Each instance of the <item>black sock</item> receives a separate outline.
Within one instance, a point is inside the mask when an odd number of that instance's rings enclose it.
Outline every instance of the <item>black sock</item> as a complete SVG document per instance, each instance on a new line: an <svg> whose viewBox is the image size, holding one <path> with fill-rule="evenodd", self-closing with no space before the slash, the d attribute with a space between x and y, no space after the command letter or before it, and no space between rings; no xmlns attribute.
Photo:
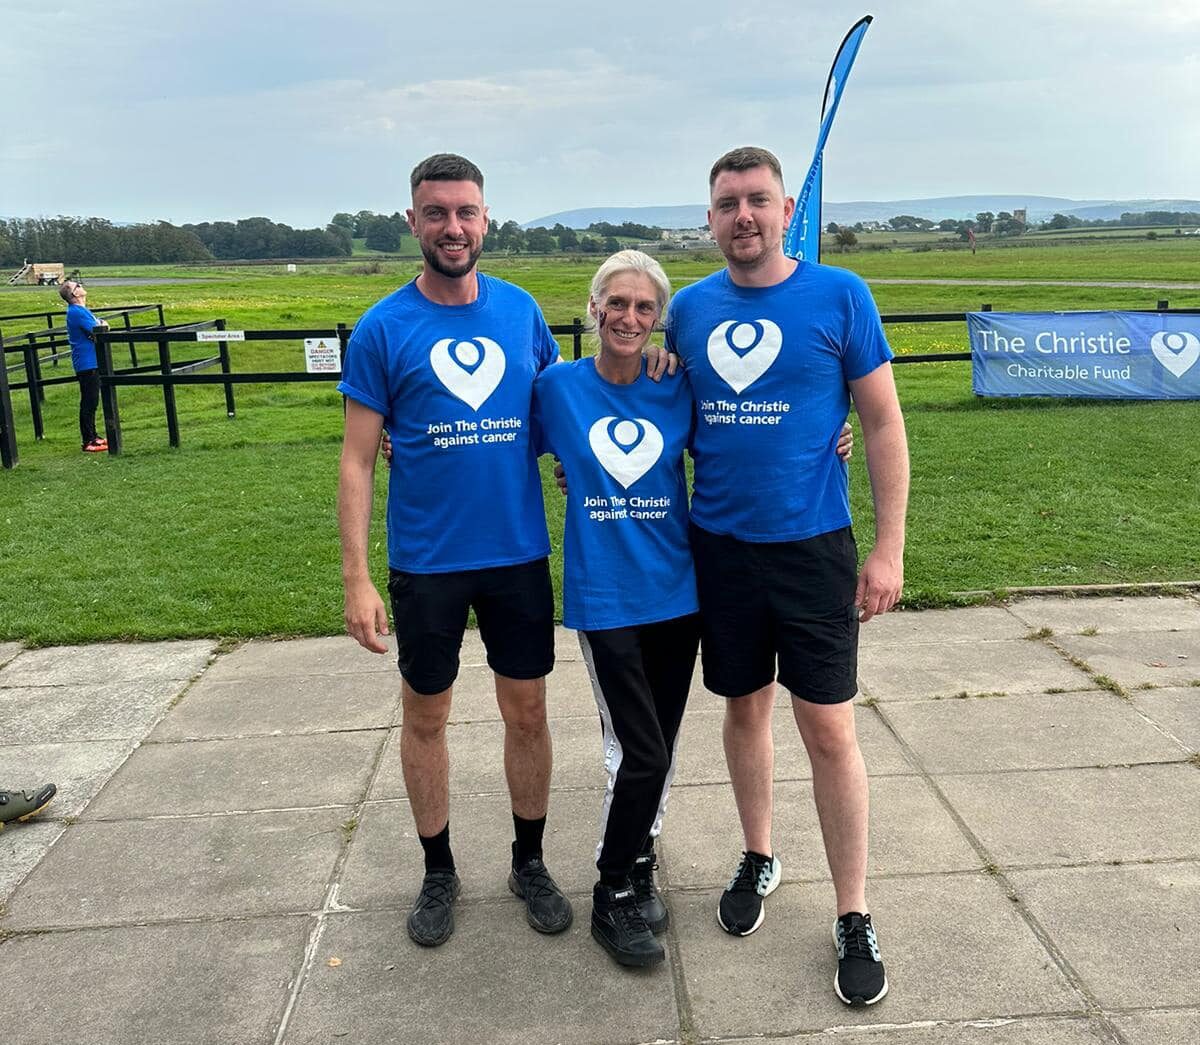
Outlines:
<svg viewBox="0 0 1200 1045"><path fill-rule="evenodd" d="M429 837L418 835L421 844L424 851L425 870L427 874L433 871L455 871L455 865L450 846L449 837L449 826L448 822L438 834Z"/></svg>
<svg viewBox="0 0 1200 1045"><path fill-rule="evenodd" d="M600 883L604 886L619 891L627 887L629 883L627 874L623 874L612 872L600 872Z"/></svg>
<svg viewBox="0 0 1200 1045"><path fill-rule="evenodd" d="M515 833L515 841L513 855L513 863L515 867L520 867L533 858L542 856L542 844L546 820L545 816L532 820L527 820L513 813L513 818Z"/></svg>

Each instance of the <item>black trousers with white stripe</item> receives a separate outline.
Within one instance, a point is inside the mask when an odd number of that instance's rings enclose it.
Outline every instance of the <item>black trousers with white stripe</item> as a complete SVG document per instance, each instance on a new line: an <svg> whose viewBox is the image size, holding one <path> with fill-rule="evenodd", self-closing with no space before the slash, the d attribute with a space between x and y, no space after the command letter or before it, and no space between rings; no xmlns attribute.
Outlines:
<svg viewBox="0 0 1200 1045"><path fill-rule="evenodd" d="M696 614L651 624L578 633L600 714L608 782L601 813L597 866L602 874L626 875L631 870L635 859L659 833L675 766L676 749L699 644L699 618Z"/></svg>

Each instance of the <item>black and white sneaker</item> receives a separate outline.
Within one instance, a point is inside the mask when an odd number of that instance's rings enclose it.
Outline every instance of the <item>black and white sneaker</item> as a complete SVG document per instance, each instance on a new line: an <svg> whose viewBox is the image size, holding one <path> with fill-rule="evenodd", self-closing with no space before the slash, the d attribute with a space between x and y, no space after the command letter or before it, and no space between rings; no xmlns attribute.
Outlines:
<svg viewBox="0 0 1200 1045"><path fill-rule="evenodd" d="M435 870L427 873L423 879L422 886L407 920L407 930L411 939L419 945L429 947L438 946L448 940L454 929L453 904L460 891L460 882L455 872L446 870Z"/></svg>
<svg viewBox="0 0 1200 1045"><path fill-rule="evenodd" d="M833 925L833 939L838 955L838 969L834 981L834 989L840 1000L849 1005L853 1004L872 1005L886 995L888 988L886 976L870 914L850 912L836 919Z"/></svg>
<svg viewBox="0 0 1200 1045"><path fill-rule="evenodd" d="M654 880L654 872L657 867L655 853L651 850L636 857L629 879L634 890L640 912L654 936L666 932L669 926L669 912Z"/></svg>
<svg viewBox="0 0 1200 1045"><path fill-rule="evenodd" d="M764 909L763 900L779 886L781 878L781 864L777 857L768 857L752 851L745 851L735 873L720 900L717 915L718 922L725 931L735 936L746 936L757 930L764 920Z"/></svg>
<svg viewBox="0 0 1200 1045"><path fill-rule="evenodd" d="M630 884L618 890L597 882L593 891L593 906L591 918L591 935L620 965L632 967L648 967L662 962L665 957L665 950L652 933L640 911L635 892Z"/></svg>

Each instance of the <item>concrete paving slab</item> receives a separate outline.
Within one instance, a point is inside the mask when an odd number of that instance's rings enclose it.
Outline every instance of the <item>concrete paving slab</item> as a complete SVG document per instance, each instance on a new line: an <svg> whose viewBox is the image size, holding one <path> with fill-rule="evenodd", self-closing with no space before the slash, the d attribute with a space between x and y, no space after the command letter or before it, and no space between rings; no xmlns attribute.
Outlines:
<svg viewBox="0 0 1200 1045"><path fill-rule="evenodd" d="M888 997L866 1010L845 1007L831 990L836 960L830 935L835 903L831 885L784 885L768 900L769 912L762 928L747 938L730 937L718 927L714 914L720 891L688 894L675 902L674 911L686 985L697 1037L793 1034L811 1030L935 1020L992 1018L1007 1015L1082 1012L1083 1003L996 884L985 875L896 879L874 883L871 900L890 986ZM946 925L954 925L954 946L947 946Z"/></svg>
<svg viewBox="0 0 1200 1045"><path fill-rule="evenodd" d="M978 869L982 863L931 790L919 777L886 777L871 781L869 875L901 874ZM731 787L719 785L673 788L660 844L663 868L671 887L724 887L735 870L743 844ZM829 872L809 782L776 782L773 837L774 850L782 862L784 881L829 879Z"/></svg>
<svg viewBox="0 0 1200 1045"><path fill-rule="evenodd" d="M1015 872L1010 876L1020 896L1103 1007L1107 1009L1166 1006L1200 1007L1200 982L1195 975L1195 941L1200 933L1200 862L1185 862L1133 866L1076 868Z"/></svg>
<svg viewBox="0 0 1200 1045"><path fill-rule="evenodd" d="M15 892L0 928L19 929L121 924L135 921L287 913L317 908L343 841L342 824L350 814L346 809L308 811L82 824L73 826Z"/></svg>
<svg viewBox="0 0 1200 1045"><path fill-rule="evenodd" d="M1200 775L1192 765L1180 764L939 777L937 783L960 816L1002 866L1145 860L1200 857Z"/></svg>
<svg viewBox="0 0 1200 1045"><path fill-rule="evenodd" d="M133 754L85 814L86 819L122 819L167 815L351 805L362 799L387 732L383 729L358 732L279 737L144 744Z"/></svg>
<svg viewBox="0 0 1200 1045"><path fill-rule="evenodd" d="M1114 679L1128 691L1143 685L1168 686L1186 686L1200 678L1200 629L1174 631L1151 631L1129 634L1122 633L1103 636L1065 636L1054 640L1071 654L1083 660L1097 673Z"/></svg>
<svg viewBox="0 0 1200 1045"><path fill-rule="evenodd" d="M1014 602L1010 607L1011 613L1034 629L1050 627L1056 635L1077 634L1094 628L1098 634L1122 633L1179 629L1200 629L1200 604L1191 599L1165 596L1140 596L1136 597L1040 598Z"/></svg>
<svg viewBox="0 0 1200 1045"><path fill-rule="evenodd" d="M151 740L160 741L306 733L387 727L391 724L400 695L399 673L346 673L339 675L268 677L231 681L213 681L207 674L192 686L151 735Z"/></svg>
<svg viewBox="0 0 1200 1045"><path fill-rule="evenodd" d="M547 678L547 714L551 719L569 717L594 718L597 713L591 685L585 664L578 661L560 661ZM497 721L501 718L495 695L494 674L485 665L461 666L454 688L450 718L451 722ZM400 682L398 672L395 680L398 688Z"/></svg>
<svg viewBox="0 0 1200 1045"><path fill-rule="evenodd" d="M270 1045L288 995L288 985L304 951L308 918L293 917L161 926L144 926L16 936L0 945L0 975L8 984L27 984L30 989L10 991L5 1001L5 1040L12 1045L55 1045L85 1041L90 1045L126 1045L149 1042L177 1045Z"/></svg>
<svg viewBox="0 0 1200 1045"><path fill-rule="evenodd" d="M540 936L524 925L514 927L503 904L459 905L456 909L456 930L450 941L439 948L420 949L407 939L402 911L331 916L285 1037L289 1045L325 1045L330 1042L402 1042L414 1045L521 1045L675 1042L680 1031L669 960L652 971L622 971L590 938L586 918L578 916L569 931L553 936ZM331 968L327 962L336 956L341 964Z"/></svg>
<svg viewBox="0 0 1200 1045"><path fill-rule="evenodd" d="M102 684L0 688L0 734L8 744L36 744L51 739L64 742L96 740L141 740L184 686L184 681L147 679L143 681L125 681Z"/></svg>
<svg viewBox="0 0 1200 1045"><path fill-rule="evenodd" d="M339 902L351 908L393 907L410 904L424 873L423 857L408 801L368 802L352 841L350 854L341 879ZM507 794L456 798L450 808L451 841L465 901L512 899L512 919L523 924L523 909L507 889L513 833L511 810ZM544 842L545 860L561 889L570 895L589 897L597 874L594 866L602 792L559 792L552 795Z"/></svg>
<svg viewBox="0 0 1200 1045"><path fill-rule="evenodd" d="M1043 692L1049 688L1080 689L1094 687L1089 677L1042 643L1023 640L989 642L902 646L864 645L859 652L859 680L865 692L880 701L951 696L964 691L971 693L998 692L1006 693Z"/></svg>
<svg viewBox="0 0 1200 1045"><path fill-rule="evenodd" d="M0 667L2 667L14 658L18 654L22 651L23 647L20 643L12 642L4 642L0 644Z"/></svg>
<svg viewBox="0 0 1200 1045"><path fill-rule="evenodd" d="M203 671L216 644L211 640L125 644L102 643L91 645L54 647L25 651L0 671L0 687L92 685L121 682L143 682L149 680L188 680Z"/></svg>
<svg viewBox="0 0 1200 1045"><path fill-rule="evenodd" d="M365 649L347 635L336 636L281 641L252 640L219 657L206 674L212 681L302 675L327 675L396 672L395 637L387 637L389 653L375 654Z"/></svg>
<svg viewBox="0 0 1200 1045"><path fill-rule="evenodd" d="M502 721L490 722L450 723L447 732L450 760L450 794L508 793L503 761L504 726ZM602 761L602 739L598 716L551 721L551 731L554 755L554 765L551 783L553 788L604 788L608 779ZM370 795L371 800L405 797L406 793L400 756L399 728L388 744Z"/></svg>
<svg viewBox="0 0 1200 1045"><path fill-rule="evenodd" d="M987 1019L971 1021L942 1021L920 1020L906 1026L876 1026L857 1028L837 1027L815 1037L811 1032L796 1036L726 1039L721 1045L781 1045L881 1045L1095 1045L1108 1044L1111 1040L1097 1024L1083 1017L1044 1017L1013 1019ZM1168 1045L1164 1040L1156 1045Z"/></svg>
<svg viewBox="0 0 1200 1045"><path fill-rule="evenodd" d="M1128 1045L1194 1045L1197 1039L1197 1029L1200 1025L1200 1008L1181 1011L1167 1012L1150 1012L1126 1015L1118 1014L1111 1016L1112 1020L1125 1036Z"/></svg>
<svg viewBox="0 0 1200 1045"><path fill-rule="evenodd" d="M980 606L963 609L889 612L870 621L860 629L860 642L863 647L943 643L973 643L1024 638L1031 630L1024 621L1016 618L1005 608Z"/></svg>
<svg viewBox="0 0 1200 1045"><path fill-rule="evenodd" d="M1134 762L1179 761L1182 749L1144 719L1130 704L1107 690L1053 694L1032 694L971 699L888 703L881 711L910 746L928 772L937 773L1092 766Z"/></svg>
<svg viewBox="0 0 1200 1045"><path fill-rule="evenodd" d="M10 825L0 832L0 904L5 904L18 885L37 865L66 829L62 822L34 820L18 825Z"/></svg>
<svg viewBox="0 0 1200 1045"><path fill-rule="evenodd" d="M22 746L0 746L0 778L10 789L52 782L57 786L57 794L44 815L57 818L77 816L134 749L135 742L128 740L34 744Z"/></svg>
<svg viewBox="0 0 1200 1045"><path fill-rule="evenodd" d="M1154 721L1166 729L1193 752L1200 750L1200 685L1191 687L1135 691L1131 693L1132 702Z"/></svg>
<svg viewBox="0 0 1200 1045"><path fill-rule="evenodd" d="M730 781L722 737L723 710L694 711L689 709L685 716L678 752L678 764L675 779L680 784L719 783ZM858 705L855 709L856 730L870 776L903 774L914 772L900 746L877 714L869 707ZM775 779L811 779L811 766L792 713L789 697L788 704L773 711L773 735L775 747Z"/></svg>

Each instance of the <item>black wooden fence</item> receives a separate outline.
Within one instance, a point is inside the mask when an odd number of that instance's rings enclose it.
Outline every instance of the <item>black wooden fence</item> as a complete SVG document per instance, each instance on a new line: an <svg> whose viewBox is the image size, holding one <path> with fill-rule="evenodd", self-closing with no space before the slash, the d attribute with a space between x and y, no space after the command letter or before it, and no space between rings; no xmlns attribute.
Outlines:
<svg viewBox="0 0 1200 1045"><path fill-rule="evenodd" d="M155 385L162 388L169 445L177 448L180 444L175 388L186 385L223 384L227 415L235 417L234 385L247 383L262 384L339 381L340 372L233 372L229 347L232 342L275 341L305 339L337 339L344 360L351 329L340 323L332 328L228 331L224 319L173 327L98 329L95 334L101 386L101 399L110 454L120 454L122 442L118 388ZM34 402L39 399L40 386L74 381L74 376L8 385L6 368L0 366L0 460L7 469L17 463L10 394L11 389L30 388L37 438L41 438L40 410ZM966 313L895 313L881 316L883 324L966 323ZM578 316L569 324L550 325L551 334L572 339L571 357L581 359L586 326ZM171 344L215 341L217 355L185 360L172 359ZM896 355L894 364L971 360L970 351ZM135 361L131 368L118 369L113 365L112 348L122 343L127 344ZM156 344L159 362L140 366L136 364L136 345ZM1149 313L1198 314L1200 309L1169 309L1169 301L1159 300L1155 309L1129 310ZM220 373L205 374L198 371L219 366ZM26 357L27 375L36 369ZM982 304L981 311L992 311L991 304ZM17 350L27 352L29 347L23 344ZM215 331L204 338L202 331Z"/></svg>

